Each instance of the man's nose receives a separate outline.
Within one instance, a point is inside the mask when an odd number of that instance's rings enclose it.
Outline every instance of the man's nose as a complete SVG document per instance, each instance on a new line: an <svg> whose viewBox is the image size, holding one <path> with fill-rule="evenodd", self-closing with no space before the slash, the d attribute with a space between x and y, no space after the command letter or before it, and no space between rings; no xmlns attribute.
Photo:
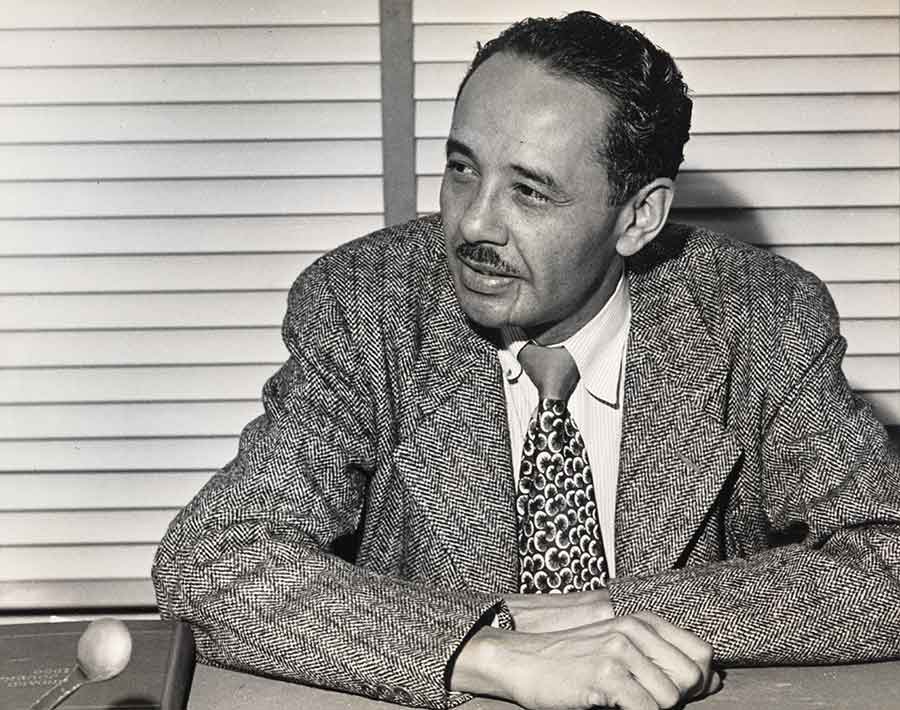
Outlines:
<svg viewBox="0 0 900 710"><path fill-rule="evenodd" d="M492 191L482 188L473 196L466 206L460 222L460 233L466 241L472 243L490 243L503 245L506 241L506 230L496 196Z"/></svg>

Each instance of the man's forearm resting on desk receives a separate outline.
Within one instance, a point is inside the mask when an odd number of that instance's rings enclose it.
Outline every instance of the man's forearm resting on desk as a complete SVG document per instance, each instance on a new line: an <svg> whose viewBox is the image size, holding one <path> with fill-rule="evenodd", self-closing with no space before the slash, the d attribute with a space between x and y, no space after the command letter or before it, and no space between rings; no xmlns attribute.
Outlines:
<svg viewBox="0 0 900 710"><path fill-rule="evenodd" d="M596 706L612 706L624 708L668 708L718 688L718 678L711 670L712 648L696 636L649 613L614 618L606 590L556 596L512 595L504 598L516 624L515 632L484 625L465 642L450 670L450 690L504 698L529 708L576 708Z"/></svg>

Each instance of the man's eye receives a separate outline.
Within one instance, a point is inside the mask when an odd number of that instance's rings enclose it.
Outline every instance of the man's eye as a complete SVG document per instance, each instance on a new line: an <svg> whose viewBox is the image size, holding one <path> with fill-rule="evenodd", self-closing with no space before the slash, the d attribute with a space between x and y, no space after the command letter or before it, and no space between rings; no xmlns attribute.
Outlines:
<svg viewBox="0 0 900 710"><path fill-rule="evenodd" d="M527 185L521 184L515 186L520 195L521 195L530 201L538 203L542 203L549 202L549 198L542 193Z"/></svg>
<svg viewBox="0 0 900 710"><path fill-rule="evenodd" d="M452 159L447 159L446 164L446 171L463 175L467 174L471 174L472 170L471 167L460 161Z"/></svg>

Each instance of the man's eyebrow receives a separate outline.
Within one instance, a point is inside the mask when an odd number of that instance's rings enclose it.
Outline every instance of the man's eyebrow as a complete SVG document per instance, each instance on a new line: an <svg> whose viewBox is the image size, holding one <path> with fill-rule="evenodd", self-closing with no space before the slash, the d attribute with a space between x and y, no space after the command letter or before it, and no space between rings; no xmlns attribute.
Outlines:
<svg viewBox="0 0 900 710"><path fill-rule="evenodd" d="M514 163L511 167L514 171L531 180L554 190L560 190L558 182L551 174L543 172Z"/></svg>
<svg viewBox="0 0 900 710"><path fill-rule="evenodd" d="M448 156L452 153L460 153L466 157L474 160L474 152L466 145L453 137L449 137L446 142L446 153Z"/></svg>

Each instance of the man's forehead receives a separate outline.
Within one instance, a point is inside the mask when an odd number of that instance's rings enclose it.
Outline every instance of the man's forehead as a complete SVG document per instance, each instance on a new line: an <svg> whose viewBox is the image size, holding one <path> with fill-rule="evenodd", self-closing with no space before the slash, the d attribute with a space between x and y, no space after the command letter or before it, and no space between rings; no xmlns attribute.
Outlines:
<svg viewBox="0 0 900 710"><path fill-rule="evenodd" d="M571 151L594 153L603 138L610 105L609 99L599 92L574 79L562 78L538 63L509 54L499 54L489 59L474 72L461 93L454 111L450 137L477 153L501 150L516 155L540 157Z"/></svg>

